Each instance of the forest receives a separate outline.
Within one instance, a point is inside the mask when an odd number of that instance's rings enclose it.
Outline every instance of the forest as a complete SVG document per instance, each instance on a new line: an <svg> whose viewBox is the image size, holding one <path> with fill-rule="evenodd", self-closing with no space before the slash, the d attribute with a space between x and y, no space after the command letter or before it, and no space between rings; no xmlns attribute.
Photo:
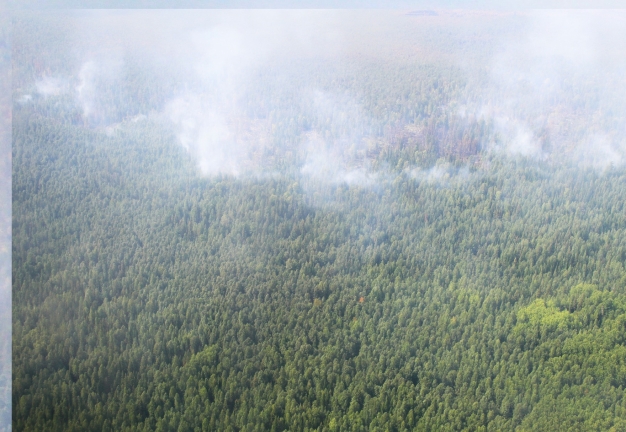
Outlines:
<svg viewBox="0 0 626 432"><path fill-rule="evenodd" d="M537 51L535 39L560 22L562 31L617 32L626 17L616 13L598 29L596 16L460 11L209 11L205 13L101 12L18 13L13 22L13 276L12 418L14 430L63 431L313 431L626 431L626 133L622 45L616 41L592 57L554 44Z"/></svg>

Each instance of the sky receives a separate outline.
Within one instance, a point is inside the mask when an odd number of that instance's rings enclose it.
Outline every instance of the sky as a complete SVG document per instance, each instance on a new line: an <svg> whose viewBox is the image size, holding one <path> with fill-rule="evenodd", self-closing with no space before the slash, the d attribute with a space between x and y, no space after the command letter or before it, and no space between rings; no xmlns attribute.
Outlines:
<svg viewBox="0 0 626 432"><path fill-rule="evenodd" d="M250 8L308 8L321 9L325 8L358 9L378 8L387 9L424 9L428 8L445 9L538 9L553 8L557 9L570 8L610 8L624 8L623 2L619 0L529 0L525 1L517 0L412 0L343 0L339 1L325 0L184 0L177 1L169 0L135 0L131 1L117 0L8 0L9 8L27 8L38 9L47 8L60 9L83 8L135 8L139 9L152 8Z"/></svg>

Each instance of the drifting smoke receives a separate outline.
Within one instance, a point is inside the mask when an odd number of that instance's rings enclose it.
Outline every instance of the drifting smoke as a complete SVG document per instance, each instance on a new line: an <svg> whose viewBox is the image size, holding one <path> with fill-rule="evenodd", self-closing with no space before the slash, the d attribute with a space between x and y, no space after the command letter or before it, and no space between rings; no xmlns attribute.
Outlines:
<svg viewBox="0 0 626 432"><path fill-rule="evenodd" d="M320 180L336 183L345 183L353 185L369 185L376 181L377 175L370 171L368 162L366 158L366 134L370 121L357 103L350 99L348 95L333 95L318 90L306 91L304 98L308 109L305 113L314 125L319 125L319 129L334 132L335 139L324 139L323 134L315 130L305 134L304 151L306 158L301 168L301 174Z"/></svg>
<svg viewBox="0 0 626 432"><path fill-rule="evenodd" d="M443 11L433 16L409 17L396 13L371 13L352 11L120 11L78 12L71 16L73 70L65 75L51 71L15 99L23 105L36 95L47 97L68 94L74 98L82 122L110 134L130 120L145 118L170 124L179 142L196 161L202 175L258 176L267 170L284 170L285 166L306 177L334 183L367 185L378 180L372 161L384 149L412 146L432 164L438 158L468 157L486 149L514 157L570 162L601 170L622 165L626 159L626 104L626 12L554 11L493 15L477 12L462 14ZM462 102L446 100L439 89L425 85L436 74L435 83L446 81L444 74L455 68L466 72L469 85ZM370 99L382 100L394 90L393 80L407 84L415 73L417 85L394 95L391 103L378 105ZM431 106L424 115L417 105L411 114L399 114L405 103L420 104L420 96ZM416 169L415 179L440 179L436 166L431 174ZM485 20L513 23L509 28L494 26L482 31ZM480 131L485 123L492 132L487 139ZM432 121L445 114L453 124ZM371 65L373 79L362 68Z"/></svg>
<svg viewBox="0 0 626 432"><path fill-rule="evenodd" d="M120 100L128 99L133 91L125 82L132 73L128 59L138 58L151 69L151 75L161 73L159 87L167 87L156 105L149 108L158 111L158 117L171 123L182 146L196 159L200 171L205 175L258 175L258 162L272 145L271 130L276 127L275 116L271 118L272 95L263 95L259 85L258 74L265 73L276 79L286 73L283 78L297 98L320 104L305 94L305 90L290 83L295 80L285 71L301 59L334 58L343 50L343 33L339 30L337 13L312 11L172 11L81 13L75 18L76 43L89 59L80 65L74 90L83 117L88 124L104 127L108 133L129 116L146 115L145 107L139 107L120 113ZM295 142L289 147L271 149L276 159L292 157L300 152ZM250 115L249 94L261 94L262 101L252 101L252 110L261 111L260 115ZM312 108L320 112L321 106Z"/></svg>
<svg viewBox="0 0 626 432"><path fill-rule="evenodd" d="M300 171L303 176L312 178L316 180L334 183L345 183L351 185L367 186L377 181L378 176L375 172L371 172L367 167L351 165L352 160L341 153L340 149L327 144L317 136L312 136L308 142L306 148L307 158Z"/></svg>
<svg viewBox="0 0 626 432"><path fill-rule="evenodd" d="M496 117L494 123L496 128L506 139L503 145L506 152L512 155L519 155L527 157L541 158L544 155L541 143L535 137L532 131L522 122L515 118L503 117Z"/></svg>
<svg viewBox="0 0 626 432"><path fill-rule="evenodd" d="M299 99L309 103L311 107L308 111L313 120L323 115L333 119L332 110L344 113L354 107L342 109L336 106L330 107L320 92L309 92L292 84L295 79L286 72L293 63L303 58L333 56L341 49L341 35L337 33L333 24L336 19L333 13L293 11L258 11L220 14L214 26L194 30L185 36L188 42L184 43L193 59L188 68L194 76L195 85L191 92L176 98L167 105L166 112L175 125L181 143L197 160L203 174L258 175L259 167L255 165L267 150L278 158L288 158L302 151L296 144L271 148L271 129L276 127L273 119L265 115L255 118L246 115L243 102L250 93L258 92L256 76L262 72L273 74L277 80L284 79L286 86ZM322 147L306 145L307 159L303 171L318 177L326 177L326 171L317 171L319 161L327 156ZM341 169L339 165L334 165L335 174ZM284 88L277 91L285 93Z"/></svg>
<svg viewBox="0 0 626 432"><path fill-rule="evenodd" d="M81 105L84 117L88 118L94 113L95 99L95 87L94 83L95 71L96 70L95 65L91 60L82 65L78 75L79 79L79 82L76 88L77 99Z"/></svg>
<svg viewBox="0 0 626 432"><path fill-rule="evenodd" d="M31 101L32 99L32 95L28 94L24 94L26 95L23 95L18 98L17 97L17 102L21 104L25 104Z"/></svg>
<svg viewBox="0 0 626 432"><path fill-rule="evenodd" d="M506 40L492 62L490 86L485 90L486 99L478 103L480 115L492 118L498 135L497 146L509 154L541 159L551 156L555 159L564 159L599 169L622 165L626 153L623 118L626 114L624 76L626 69L626 13L619 11L537 11L528 15L522 37L515 33L516 40Z"/></svg>
<svg viewBox="0 0 626 432"><path fill-rule="evenodd" d="M602 169L622 166L624 159L624 147L616 148L615 141L610 139L604 135L589 136L590 141L582 144L577 147L575 156L578 162L581 166Z"/></svg>
<svg viewBox="0 0 626 432"><path fill-rule="evenodd" d="M120 114L122 104L120 100L126 96L126 84L123 79L124 63L122 58L100 56L95 60L88 60L82 63L78 72L78 79L74 89L76 100L81 109L83 117L87 123L96 126L105 126L122 120L124 116Z"/></svg>
<svg viewBox="0 0 626 432"><path fill-rule="evenodd" d="M72 56L76 65L59 78L41 78L30 92L46 96L64 94L73 96L81 122L111 135L129 120L145 116L152 121L166 121L172 126L180 143L196 161L201 172L208 176L223 174L238 176L261 175L269 169L290 166L297 172L312 178L355 184L369 184L374 178L365 159L364 138L368 135L371 121L354 97L335 85L329 87L328 72L321 64L340 65L347 53L381 51L371 31L377 28L372 14L356 19L351 11L286 11L117 11L77 12L70 16ZM285 132L285 121L290 118L305 118L306 122ZM23 94L15 99L24 104L31 99L31 95ZM155 96L146 102L146 94Z"/></svg>
<svg viewBox="0 0 626 432"><path fill-rule="evenodd" d="M410 177L419 181L442 186L447 186L466 182L472 175L468 167L453 167L450 163L440 161L431 168L426 169L415 168L407 171Z"/></svg>
<svg viewBox="0 0 626 432"><path fill-rule="evenodd" d="M44 77L44 78L36 82L35 86L37 93L45 97L50 96L57 96L66 91L66 84L61 79L49 77Z"/></svg>
<svg viewBox="0 0 626 432"><path fill-rule="evenodd" d="M180 144L196 159L202 173L206 175L223 174L238 175L241 169L240 162L242 156L239 152L243 149L233 145L234 137L226 123L223 113L204 103L201 98L193 96L191 97L174 99L167 107L166 112L176 127Z"/></svg>

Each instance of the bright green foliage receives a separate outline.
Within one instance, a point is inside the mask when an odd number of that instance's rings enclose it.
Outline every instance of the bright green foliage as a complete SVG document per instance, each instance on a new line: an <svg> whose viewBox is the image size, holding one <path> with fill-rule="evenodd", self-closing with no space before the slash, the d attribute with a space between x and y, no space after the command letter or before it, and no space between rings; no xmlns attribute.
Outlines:
<svg viewBox="0 0 626 432"><path fill-rule="evenodd" d="M514 330L517 332L531 331L537 327L544 329L558 330L562 331L567 329L570 319L571 314L567 310L563 311L554 306L553 302L549 302L547 306L543 299L537 299L528 306L519 310L517 317L518 322Z"/></svg>

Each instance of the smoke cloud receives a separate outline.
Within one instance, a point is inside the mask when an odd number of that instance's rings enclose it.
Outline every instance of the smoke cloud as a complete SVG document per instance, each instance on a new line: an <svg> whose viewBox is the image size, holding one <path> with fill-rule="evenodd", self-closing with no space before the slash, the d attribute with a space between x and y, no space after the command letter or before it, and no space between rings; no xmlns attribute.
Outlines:
<svg viewBox="0 0 626 432"><path fill-rule="evenodd" d="M45 77L35 83L36 91L45 97L50 96L57 96L66 90L66 84L61 79L49 77Z"/></svg>
<svg viewBox="0 0 626 432"><path fill-rule="evenodd" d="M484 92L485 98L477 104L480 115L494 119L497 136L497 147L512 155L543 159L551 156L556 160L566 159L572 162L600 169L621 165L626 155L623 118L626 114L624 76L626 69L626 14L622 11L534 11L525 16L521 30L503 41L491 64L489 85Z"/></svg>
<svg viewBox="0 0 626 432"><path fill-rule="evenodd" d="M452 166L451 164L443 161L439 161L434 166L428 169L415 168L407 170L407 174L412 178L420 182L424 182L430 184L434 184L440 186L447 186L464 183L471 178L472 174L467 166L457 167Z"/></svg>
<svg viewBox="0 0 626 432"><path fill-rule="evenodd" d="M74 99L83 123L110 134L130 120L142 118L170 124L179 142L196 161L202 175L258 176L265 172L285 170L322 181L367 185L375 182L381 165L370 162L385 149L413 146L431 164L440 157L467 157L482 149L513 157L569 162L601 170L623 165L626 160L626 105L626 13L619 11L536 11L519 14L441 11L431 16L410 16L393 12L275 10L85 11L71 13L69 20L72 65L44 72L15 99L24 105L34 97L68 95ZM461 86L457 100L445 96L455 84ZM446 77L456 69L463 72L457 78ZM487 138L481 135L484 128L492 130Z"/></svg>
<svg viewBox="0 0 626 432"><path fill-rule="evenodd" d="M235 145L234 137L226 123L225 114L203 102L201 98L194 96L179 98L174 100L167 106L166 111L170 119L176 127L179 141L182 146L194 156L202 173L206 175L219 174L238 175L241 169L240 160L245 156L240 154L243 148Z"/></svg>

